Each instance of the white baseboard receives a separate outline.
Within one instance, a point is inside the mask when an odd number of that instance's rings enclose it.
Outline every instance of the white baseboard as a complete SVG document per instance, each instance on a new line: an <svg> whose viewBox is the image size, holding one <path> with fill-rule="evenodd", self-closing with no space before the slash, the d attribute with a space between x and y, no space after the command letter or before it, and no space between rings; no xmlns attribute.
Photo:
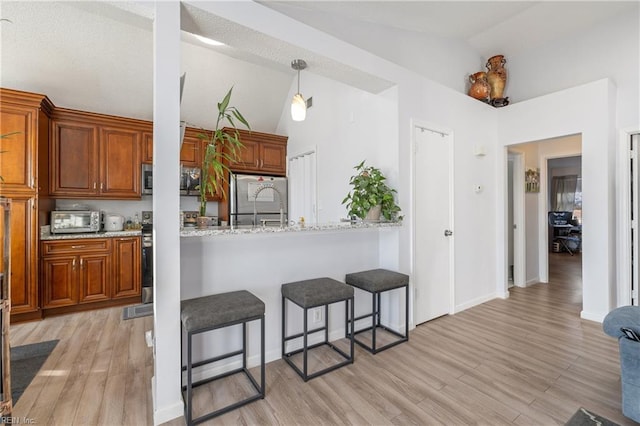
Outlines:
<svg viewBox="0 0 640 426"><path fill-rule="evenodd" d="M582 310L580 316L583 320L584 319L597 322L602 323L604 319L607 314L607 312L589 312Z"/></svg>
<svg viewBox="0 0 640 426"><path fill-rule="evenodd" d="M168 422L174 419L182 417L184 414L184 404L182 398L174 403L159 409L155 406L156 400L155 377L154 375L151 379L152 394L153 408L153 420L154 426L160 425L164 423Z"/></svg>
<svg viewBox="0 0 640 426"><path fill-rule="evenodd" d="M535 278L530 279L525 282L525 287L527 287L536 284L540 283L540 281L539 277L535 277Z"/></svg>
<svg viewBox="0 0 640 426"><path fill-rule="evenodd" d="M489 294L469 301L455 306L454 309L454 314L489 301L498 297L504 298L501 294L493 293L494 294Z"/></svg>

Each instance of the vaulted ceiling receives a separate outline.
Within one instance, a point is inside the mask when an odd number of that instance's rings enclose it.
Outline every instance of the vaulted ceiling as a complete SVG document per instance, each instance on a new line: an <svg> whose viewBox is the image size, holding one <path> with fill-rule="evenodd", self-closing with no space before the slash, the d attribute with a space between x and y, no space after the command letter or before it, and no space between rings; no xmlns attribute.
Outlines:
<svg viewBox="0 0 640 426"><path fill-rule="evenodd" d="M59 106L151 119L151 106L153 1L23 2L3 1L0 18L11 20L0 23L2 34L2 86L47 93ZM437 44L456 47L454 52L471 56L474 63L495 53L514 54L584 30L634 6L633 2L466 1L259 1L265 6L447 85L454 85L443 74L439 75L404 53L390 48L393 44L378 42L384 38L398 44L405 39L424 41L425 46ZM235 85L234 94L235 103L251 121L257 131L274 131L296 74L289 66L292 59L303 58L313 65L308 71L375 93L393 84L376 77L204 12L198 8L200 2L188 2L182 6L182 29L223 41L225 46L209 47L184 32L183 65L188 74L182 108L187 120L197 125L207 126L213 105L203 105L211 99L220 99L231 85Z"/></svg>

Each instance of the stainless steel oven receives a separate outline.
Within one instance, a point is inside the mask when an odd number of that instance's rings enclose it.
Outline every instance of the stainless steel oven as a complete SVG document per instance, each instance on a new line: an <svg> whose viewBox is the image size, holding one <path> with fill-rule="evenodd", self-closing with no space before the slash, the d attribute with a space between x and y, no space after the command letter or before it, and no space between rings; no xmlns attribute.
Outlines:
<svg viewBox="0 0 640 426"><path fill-rule="evenodd" d="M145 304L153 302L153 218L152 211L142 211L142 292L142 298L141 303Z"/></svg>
<svg viewBox="0 0 640 426"><path fill-rule="evenodd" d="M143 195L149 195L153 194L153 164L142 164L142 170L141 174L142 178L142 184L141 186Z"/></svg>

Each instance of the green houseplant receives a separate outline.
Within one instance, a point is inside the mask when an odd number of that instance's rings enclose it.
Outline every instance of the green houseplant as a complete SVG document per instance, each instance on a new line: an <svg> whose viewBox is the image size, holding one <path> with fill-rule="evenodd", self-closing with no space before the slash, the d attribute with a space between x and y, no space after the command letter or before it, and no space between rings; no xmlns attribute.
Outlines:
<svg viewBox="0 0 640 426"><path fill-rule="evenodd" d="M207 141L202 163L199 189L200 201L199 212L200 216L206 216L207 194L213 196L217 194L225 197L224 185L227 181L227 176L230 170L227 165L237 160L240 154L240 150L243 146L239 138L236 122L240 123L250 130L250 125L237 108L229 105L231 98L233 86L221 102L217 104L217 117L215 130L199 134L199 139Z"/></svg>
<svg viewBox="0 0 640 426"><path fill-rule="evenodd" d="M358 172L350 178L349 184L353 186L351 190L341 203L347 206L349 217L355 216L361 219L372 220L378 220L374 211L371 215L370 210L375 209L379 205L380 213L387 221L401 220L402 217L397 216L401 209L395 202L394 196L397 191L387 186L385 182L386 178L379 169L372 166L365 166L365 161L362 162L353 168Z"/></svg>

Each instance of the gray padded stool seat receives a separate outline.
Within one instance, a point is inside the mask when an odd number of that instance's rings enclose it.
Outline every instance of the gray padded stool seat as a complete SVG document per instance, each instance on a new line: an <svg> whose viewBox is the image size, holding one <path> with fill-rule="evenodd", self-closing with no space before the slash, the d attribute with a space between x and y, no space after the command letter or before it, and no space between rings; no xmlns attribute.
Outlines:
<svg viewBox="0 0 640 426"><path fill-rule="evenodd" d="M187 364L181 369L187 372L186 376L187 384L182 386L185 403L185 416L187 425L192 425L203 422L213 417L220 415L258 399L263 399L265 395L265 362L264 319L265 307L264 303L250 292L242 290L238 291L200 297L181 301L181 325L187 336ZM193 408L192 403L193 389L199 386L238 373L244 373L255 388L256 394L193 419ZM230 326L242 323L242 348L238 350L200 361L193 362L192 341L194 335ZM260 320L261 328L261 358L260 371L261 379L259 385L247 367L247 354L246 350L247 330L247 323L255 320ZM193 383L192 373L194 368L200 367L242 354L242 367Z"/></svg>
<svg viewBox="0 0 640 426"><path fill-rule="evenodd" d="M371 326L355 331L354 335L371 330L371 345L366 344L356 338L355 341L370 352L374 354L403 342L408 341L409 313L409 301L408 292L409 276L404 274L384 269L376 269L353 273L346 274L345 280L347 284L368 292L372 294L372 306L371 313L360 316L355 318L351 315L352 330L354 330L353 322L370 317L372 318ZM380 304L381 294L394 289L404 288L405 302L405 330L403 335L381 324L380 318L381 314L380 309ZM379 347L376 338L376 329L382 329L389 333L398 337L398 339Z"/></svg>
<svg viewBox="0 0 640 426"><path fill-rule="evenodd" d="M349 333L348 325L345 326L345 335L350 341L350 352L347 354L328 340L329 305L338 302L345 302L345 319L353 316L354 310L353 302L354 292L352 287L340 282L326 277L283 284L281 288L282 298L282 355L284 360L306 381L351 363L354 359L354 342L353 333ZM308 367L308 351L321 345L326 345L342 356L345 360L309 374ZM286 311L287 299L303 309L303 332L290 336L286 336ZM324 306L324 326L308 331L308 309ZM308 346L308 335L324 330L324 341ZM303 339L302 348L287 352L286 347L287 342L301 337ZM302 352L302 362L303 366L301 370L290 357ZM352 310L349 315L349 305Z"/></svg>

